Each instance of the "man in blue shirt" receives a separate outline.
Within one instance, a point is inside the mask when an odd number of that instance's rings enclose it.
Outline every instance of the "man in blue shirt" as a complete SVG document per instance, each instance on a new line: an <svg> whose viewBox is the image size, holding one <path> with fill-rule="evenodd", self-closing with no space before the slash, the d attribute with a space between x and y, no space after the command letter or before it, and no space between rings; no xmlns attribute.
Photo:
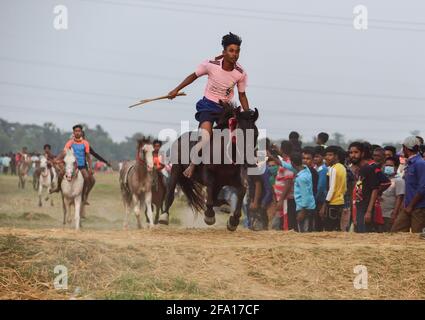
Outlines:
<svg viewBox="0 0 425 320"><path fill-rule="evenodd" d="M302 160L302 155L299 153L294 153L290 156L292 167L295 169L296 173L294 184L294 197L296 205L298 227L298 231L303 232L307 232L309 228L310 221L314 219L314 215L316 206L313 191L313 186L312 175L309 168L303 165Z"/></svg>
<svg viewBox="0 0 425 320"><path fill-rule="evenodd" d="M328 169L324 161L324 150L325 150L323 146L316 146L314 153L314 163L316 167L318 174L318 181L316 197L316 201L317 211L319 212L321 208L325 203L328 190L327 185L327 177ZM316 214L315 225L315 231L323 231L323 222L320 216Z"/></svg>
<svg viewBox="0 0 425 320"><path fill-rule="evenodd" d="M405 208L400 212L395 221L391 231L394 232L409 232L411 228L413 233L420 233L425 227L425 160L420 156L419 151L420 143L416 136L411 136L406 138L403 144L403 152L404 156L407 160L407 164L404 176L406 188L405 193L405 200L404 204Z"/></svg>

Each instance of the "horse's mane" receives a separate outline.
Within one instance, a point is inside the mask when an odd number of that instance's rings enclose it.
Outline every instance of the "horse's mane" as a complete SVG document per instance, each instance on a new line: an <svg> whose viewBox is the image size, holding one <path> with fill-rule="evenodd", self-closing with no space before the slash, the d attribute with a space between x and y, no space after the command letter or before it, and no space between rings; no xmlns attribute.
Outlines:
<svg viewBox="0 0 425 320"><path fill-rule="evenodd" d="M228 120L234 116L237 109L238 108L236 104L232 102L224 102L220 101L220 105L223 107L223 111L221 114L216 126L214 127L217 129L223 129L228 127Z"/></svg>

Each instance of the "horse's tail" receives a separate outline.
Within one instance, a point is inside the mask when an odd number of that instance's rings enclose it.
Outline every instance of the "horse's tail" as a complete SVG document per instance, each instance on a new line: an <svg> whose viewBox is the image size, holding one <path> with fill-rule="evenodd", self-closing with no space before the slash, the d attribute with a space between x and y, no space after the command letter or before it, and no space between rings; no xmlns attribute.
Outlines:
<svg viewBox="0 0 425 320"><path fill-rule="evenodd" d="M196 212L205 210L205 205L203 189L202 185L199 183L182 175L179 178L178 182L183 192L186 196L188 200L189 206Z"/></svg>

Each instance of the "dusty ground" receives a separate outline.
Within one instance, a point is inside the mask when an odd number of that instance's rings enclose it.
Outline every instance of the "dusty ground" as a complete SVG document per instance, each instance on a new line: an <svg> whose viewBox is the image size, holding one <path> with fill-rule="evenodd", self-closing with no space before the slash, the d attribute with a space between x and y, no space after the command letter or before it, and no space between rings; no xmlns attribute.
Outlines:
<svg viewBox="0 0 425 320"><path fill-rule="evenodd" d="M62 213L57 199L54 207L46 206L38 208L35 192L29 188L23 191L17 190L16 178L0 176L0 299L179 299L417 299L425 299L425 242L411 234L383 234L323 233L299 234L292 232L251 232L240 227L234 234L225 229L226 215L218 214L218 224L213 227L205 227L201 216L194 224L192 215L181 200L172 209L172 224L168 227L163 226L150 230L136 230L133 216L131 231L121 231L123 215L116 175L98 175L87 218L83 223L83 230L79 233L61 225ZM68 269L68 290L55 290L53 285L55 265L65 265ZM356 274L352 271L356 265L366 265L368 274L368 289L355 289L353 284Z"/></svg>

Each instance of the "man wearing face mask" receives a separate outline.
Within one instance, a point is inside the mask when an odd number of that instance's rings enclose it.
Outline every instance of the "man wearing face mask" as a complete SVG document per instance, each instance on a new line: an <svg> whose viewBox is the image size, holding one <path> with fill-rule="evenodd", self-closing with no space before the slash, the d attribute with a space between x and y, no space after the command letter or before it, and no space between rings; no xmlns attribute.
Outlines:
<svg viewBox="0 0 425 320"><path fill-rule="evenodd" d="M406 138L403 144L403 153L407 163L404 177L406 186L404 202L404 209L401 210L395 221L391 231L394 232L409 232L410 230L414 233L420 233L425 227L425 160L420 156L419 151L420 142L415 136L411 136Z"/></svg>
<svg viewBox="0 0 425 320"><path fill-rule="evenodd" d="M399 165L399 161L397 157L389 157L385 159L384 168L384 174L390 179L391 183L390 187L383 192L381 206L382 204L382 210L384 221L383 232L390 232L392 227L393 223L398 215L402 207L405 191L405 183L403 179L397 174L397 170Z"/></svg>

